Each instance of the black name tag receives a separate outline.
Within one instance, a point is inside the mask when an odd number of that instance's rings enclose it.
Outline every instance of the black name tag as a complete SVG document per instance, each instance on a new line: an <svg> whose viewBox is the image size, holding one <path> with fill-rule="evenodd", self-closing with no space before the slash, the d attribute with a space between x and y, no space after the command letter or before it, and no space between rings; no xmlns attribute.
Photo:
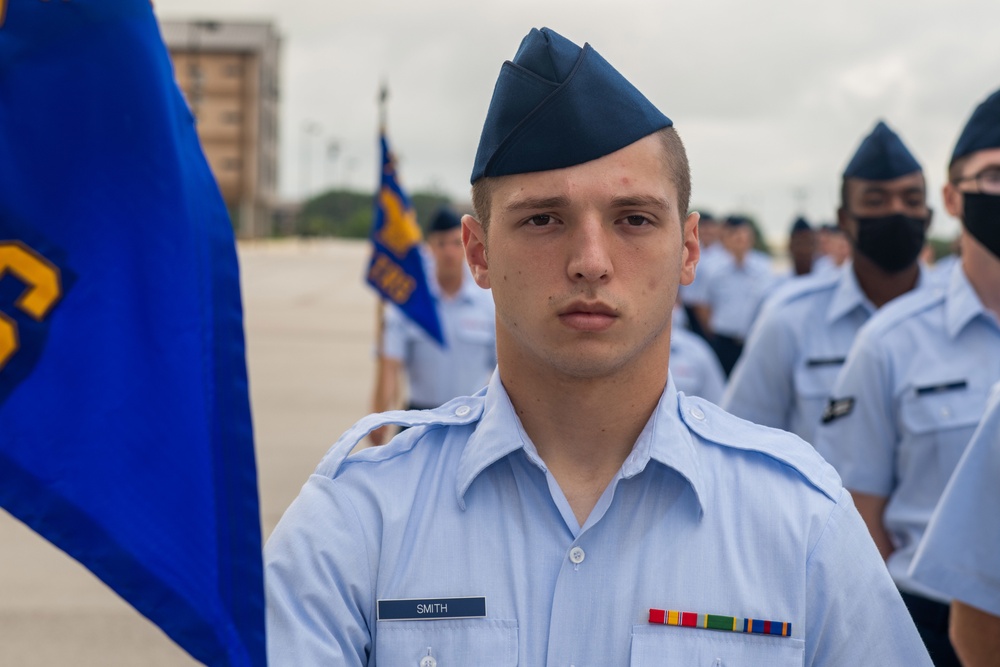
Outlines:
<svg viewBox="0 0 1000 667"><path fill-rule="evenodd" d="M818 367L825 366L842 365L845 361L845 357L832 357L828 358L820 358L808 359L806 362L807 367Z"/></svg>
<svg viewBox="0 0 1000 667"><path fill-rule="evenodd" d="M486 618L486 597L462 597L455 598L408 599L394 600L377 600L377 614L378 620L388 621L395 620L425 620L471 618Z"/></svg>
<svg viewBox="0 0 1000 667"><path fill-rule="evenodd" d="M967 388L967 382L964 380L960 381L920 387L916 387L916 395L921 396L940 393Z"/></svg>

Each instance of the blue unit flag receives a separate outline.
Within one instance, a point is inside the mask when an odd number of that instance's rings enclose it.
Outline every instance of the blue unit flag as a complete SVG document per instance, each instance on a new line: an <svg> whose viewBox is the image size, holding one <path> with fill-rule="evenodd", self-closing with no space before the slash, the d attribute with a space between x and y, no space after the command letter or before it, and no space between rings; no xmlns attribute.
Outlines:
<svg viewBox="0 0 1000 667"><path fill-rule="evenodd" d="M237 262L232 226L197 139L193 118L180 93L149 0L0 0L0 506L82 563L195 658L209 665L265 665L265 648L260 525Z"/></svg>
<svg viewBox="0 0 1000 667"><path fill-rule="evenodd" d="M381 183L375 202L374 217L370 237L373 247L373 254L368 268L367 281L386 299L394 304L443 346L445 342L435 303L429 288L420 248L422 234L409 198L399 184L393 156L383 132L381 138Z"/></svg>

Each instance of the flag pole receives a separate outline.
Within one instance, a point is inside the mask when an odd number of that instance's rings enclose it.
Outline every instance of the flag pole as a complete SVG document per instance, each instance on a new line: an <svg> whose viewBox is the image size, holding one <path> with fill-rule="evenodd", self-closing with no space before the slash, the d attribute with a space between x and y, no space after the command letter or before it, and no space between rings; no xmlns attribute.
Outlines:
<svg viewBox="0 0 1000 667"><path fill-rule="evenodd" d="M385 371L384 346L383 346L385 322L385 296L379 293L376 310L375 343L376 357L375 380L373 389L372 404L373 412L378 410L384 380L383 375ZM387 127L387 110L388 88L386 81L381 82L377 99L378 115L378 127L380 143L385 138ZM373 433L369 437L374 445L384 444L385 440L384 436L377 436ZM382 181L381 166L381 160L379 160L380 172L375 197L381 196ZM386 406L385 409L391 409L398 406ZM372 224L376 224L373 219Z"/></svg>
<svg viewBox="0 0 1000 667"><path fill-rule="evenodd" d="M385 309L385 296L380 294L378 299L376 327L376 343L377 377L381 378L383 362L383 340ZM377 102L378 106L379 133L380 139L386 135L387 127L387 102L389 93L387 81L381 81ZM381 188L381 176L377 188Z"/></svg>

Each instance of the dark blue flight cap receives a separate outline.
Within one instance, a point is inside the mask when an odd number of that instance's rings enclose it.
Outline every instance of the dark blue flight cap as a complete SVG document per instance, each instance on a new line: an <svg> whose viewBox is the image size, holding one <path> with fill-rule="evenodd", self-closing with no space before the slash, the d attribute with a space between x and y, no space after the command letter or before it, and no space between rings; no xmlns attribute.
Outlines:
<svg viewBox="0 0 1000 667"><path fill-rule="evenodd" d="M498 77L484 126L471 177L472 184L482 178L564 168L593 160L617 151L662 128L672 126L672 121L663 114L588 44L582 48L548 28L532 30L523 40L512 61L505 62Z"/></svg>
<svg viewBox="0 0 1000 667"><path fill-rule="evenodd" d="M461 226L461 219L454 211L447 207L442 207L437 210L427 226L427 233L430 234L437 232L447 231Z"/></svg>
<svg viewBox="0 0 1000 667"><path fill-rule="evenodd" d="M872 131L862 142L843 173L843 178L855 178L880 181L890 180L921 171L921 166L899 138L881 119Z"/></svg>
<svg viewBox="0 0 1000 667"><path fill-rule="evenodd" d="M951 163L962 157L981 150L1000 147L1000 89L991 95L976 108L963 130L954 149L951 159Z"/></svg>
<svg viewBox="0 0 1000 667"><path fill-rule="evenodd" d="M794 233L802 231L813 231L812 227L807 220L803 217L798 217L794 222L791 228L790 233L794 234Z"/></svg>

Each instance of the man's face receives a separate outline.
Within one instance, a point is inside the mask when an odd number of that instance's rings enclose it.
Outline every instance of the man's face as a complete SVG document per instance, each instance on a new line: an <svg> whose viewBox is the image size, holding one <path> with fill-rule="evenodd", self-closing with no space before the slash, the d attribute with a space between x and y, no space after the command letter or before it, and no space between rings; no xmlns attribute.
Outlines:
<svg viewBox="0 0 1000 667"><path fill-rule="evenodd" d="M923 173L917 172L898 178L886 181L879 181L851 178L846 182L845 200L839 216L840 226L851 239L857 240L857 218L875 218L900 214L915 218L930 218L926 202L926 188Z"/></svg>
<svg viewBox="0 0 1000 667"><path fill-rule="evenodd" d="M665 167L660 138L649 136L603 158L568 168L499 178L493 191L488 241L480 223L467 215L462 224L468 260L479 286L492 289L497 311L497 346L501 370L527 365L569 378L606 378L658 362L665 370L669 352L669 327L678 284L690 284L698 257L697 213L680 222L675 189Z"/></svg>
<svg viewBox="0 0 1000 667"><path fill-rule="evenodd" d="M792 233L789 242L789 253L796 267L811 267L817 248L816 234L813 230L803 229Z"/></svg>
<svg viewBox="0 0 1000 667"><path fill-rule="evenodd" d="M755 239L755 235L752 228L747 224L735 226L726 226L722 236L723 245L729 253L738 258L742 258L754 247Z"/></svg>
<svg viewBox="0 0 1000 667"><path fill-rule="evenodd" d="M435 268L439 278L453 278L463 271L464 253L461 228L456 227L449 230L430 233L427 237L427 245L431 252L435 263Z"/></svg>
<svg viewBox="0 0 1000 667"><path fill-rule="evenodd" d="M945 185L943 195L946 208L951 215L959 219L963 219L963 192L975 193L980 191L978 183L974 178L983 171L992 168L1000 168L1000 147L976 152L968 156L961 170L961 176L963 180L956 184L950 182Z"/></svg>
<svg viewBox="0 0 1000 667"><path fill-rule="evenodd" d="M720 239L720 234L719 223L712 221L699 223L699 231L701 244L703 248L707 248L715 244Z"/></svg>

